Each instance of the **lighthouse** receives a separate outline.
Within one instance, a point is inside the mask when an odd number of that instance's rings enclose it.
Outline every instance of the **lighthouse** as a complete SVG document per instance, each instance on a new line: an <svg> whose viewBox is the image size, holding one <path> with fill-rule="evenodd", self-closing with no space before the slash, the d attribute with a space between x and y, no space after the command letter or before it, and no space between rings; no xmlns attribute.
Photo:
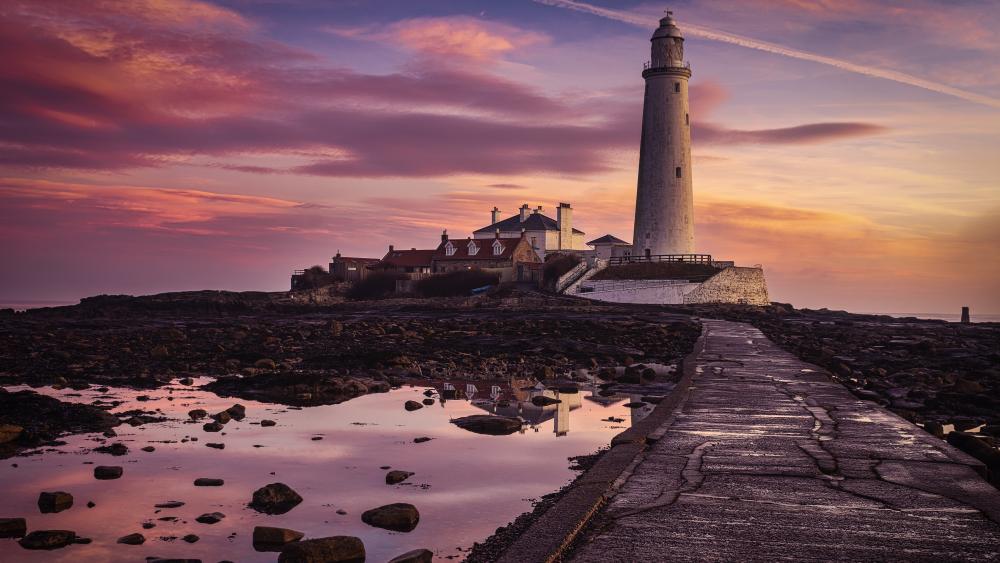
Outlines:
<svg viewBox="0 0 1000 563"><path fill-rule="evenodd" d="M636 200L633 246L633 257L669 254L692 254L694 249L692 169L688 83L691 76L690 65L683 62L683 35L668 11L651 37L651 56L642 73L645 83L642 129Z"/></svg>

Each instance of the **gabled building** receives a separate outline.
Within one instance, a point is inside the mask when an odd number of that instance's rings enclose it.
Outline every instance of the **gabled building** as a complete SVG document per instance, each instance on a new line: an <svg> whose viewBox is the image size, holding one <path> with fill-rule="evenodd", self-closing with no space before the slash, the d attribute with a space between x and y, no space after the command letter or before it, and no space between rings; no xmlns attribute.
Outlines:
<svg viewBox="0 0 1000 563"><path fill-rule="evenodd" d="M523 233L532 248L542 257L549 253L564 251L584 251L588 250L584 242L585 233L572 227L572 209L569 203L560 203L557 209L557 218L553 219L543 214L541 205L531 211L526 203L522 205L518 214L501 220L499 208L494 207L491 214L491 224L474 231L473 239L493 239L498 230L500 238L519 238Z"/></svg>
<svg viewBox="0 0 1000 563"><path fill-rule="evenodd" d="M608 234L588 242L587 245L593 247L596 258L605 259L616 257L626 257L631 255L632 248L632 244L624 241L610 234Z"/></svg>
<svg viewBox="0 0 1000 563"><path fill-rule="evenodd" d="M339 251L338 251L329 264L329 273L333 278L353 283L364 279L371 270L369 267L379 262L379 258L369 258L343 257Z"/></svg>
<svg viewBox="0 0 1000 563"><path fill-rule="evenodd" d="M396 250L391 244L385 256L375 264L369 266L370 270L410 274L414 278L418 278L423 274L430 275L433 270L433 258L435 254L435 249L424 249Z"/></svg>
<svg viewBox="0 0 1000 563"><path fill-rule="evenodd" d="M522 234L516 238L502 238L499 231L495 231L492 238L449 239L446 230L442 235L440 244L433 254L433 273L439 273L475 269L499 273L501 282L515 281L536 282L540 280L542 261L537 252L532 247L526 236Z"/></svg>

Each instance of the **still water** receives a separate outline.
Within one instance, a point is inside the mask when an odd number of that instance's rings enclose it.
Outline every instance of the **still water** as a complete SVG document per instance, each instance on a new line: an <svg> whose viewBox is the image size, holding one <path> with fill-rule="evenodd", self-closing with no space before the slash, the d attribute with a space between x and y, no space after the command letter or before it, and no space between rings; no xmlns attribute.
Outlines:
<svg viewBox="0 0 1000 563"><path fill-rule="evenodd" d="M65 438L66 444L39 454L0 461L0 517L26 517L29 530L68 529L94 542L51 551L26 551L11 539L0 539L0 561L143 561L146 557L197 558L207 561L275 561L278 554L256 552L251 543L252 529L259 525L285 527L304 532L306 538L349 534L362 538L370 561L384 561L414 548L431 548L437 558L461 559L469 546L531 507L531 500L560 488L576 475L566 458L595 451L652 407L632 411L624 406L628 397L603 398L586 389L574 394L561 394L562 403L542 408L523 402L521 415L532 424L522 432L506 436L472 434L451 424L449 419L492 411L491 395L525 400L522 388L476 383L481 391L469 399L448 400L408 413L402 406L406 400L422 401L426 387L407 387L362 397L341 404L300 409L219 396L197 389L203 378L190 387L174 384L151 392L114 389L105 394L92 389L78 392L45 388L36 390L69 401L90 403L99 397L124 401L113 413L136 408L158 411L172 420L135 427L120 425L117 439L89 433ZM410 533L391 532L361 523L362 511L393 502L413 503L420 512L420 524ZM264 515L246 507L255 489L273 482L287 483L305 500L285 515ZM187 412L198 407L215 413L238 402L246 406L247 418L227 423L223 433L205 433L201 423L187 420ZM66 491L74 496L74 506L58 514L41 514L36 504L40 491ZM95 480L94 465L121 465L125 473L119 480ZM89 451L103 442L127 444L130 453L118 457ZM407 482L386 486L384 466L416 473ZM147 537L144 545L116 545L117 538L136 531ZM222 512L226 517L217 524L199 524L194 518L208 512ZM222 487L194 487L193 480L202 477L225 479ZM175 509L155 509L154 504L177 500L186 504ZM191 545L180 538L193 533L201 539ZM260 427L260 419L273 419L278 426ZM207 442L225 443L223 450L206 447ZM413 443L414 437L432 437L432 441ZM151 530L141 528L146 521L156 524ZM140 450L143 446L155 446L153 453ZM624 422L608 422L610 416Z"/></svg>

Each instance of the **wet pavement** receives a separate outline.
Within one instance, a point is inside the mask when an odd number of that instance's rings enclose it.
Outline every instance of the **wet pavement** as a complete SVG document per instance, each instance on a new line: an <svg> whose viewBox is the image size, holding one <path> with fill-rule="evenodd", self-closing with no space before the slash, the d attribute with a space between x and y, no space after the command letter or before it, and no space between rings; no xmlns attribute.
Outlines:
<svg viewBox="0 0 1000 563"><path fill-rule="evenodd" d="M93 542L50 551L26 551L13 539L0 539L0 561L142 561L145 557L198 558L204 560L275 561L277 553L255 551L250 538L255 526L283 527L305 532L305 539L346 534L363 539L370 561L383 561L413 549L430 548L439 559L461 558L468 547L532 506L530 501L563 486L576 475L567 457L591 453L652 409L626 409L629 396L601 397L592 389L570 394L548 390L523 392L519 386L476 382L478 390L469 401L466 383L457 392L465 398L441 402L436 389L419 385L363 396L341 404L302 408L220 397L199 387L210 378L199 378L190 386L174 382L157 390L91 389L78 392L41 387L38 391L70 402L123 401L115 412L139 408L169 418L163 422L118 426L115 439L89 433L65 437L65 445L46 448L33 455L13 457L0 462L0 518L26 517L28 530L71 530ZM495 411L500 398L505 411L527 421L522 431L506 436L481 436L456 427L450 419ZM419 525L410 533L391 532L362 523L363 511L397 501L414 504L420 512ZM246 506L256 488L278 482L287 484L305 499L285 514L262 514ZM202 425L210 420L188 421L188 410L223 411L237 402L246 407L246 418L227 422L221 432L205 432ZM41 491L66 491L75 497L72 508L56 513L40 513L37 503ZM95 466L122 466L121 478L105 480L94 479ZM123 457L95 452L95 446L123 443L129 450ZM524 399L541 392L563 402L539 408ZM389 469L415 473L399 484L385 484ZM408 399L424 404L426 390L436 398L432 403L410 413L403 406ZM146 537L143 545L121 545L116 539L137 532ZM197 516L219 512L226 516L213 525L196 521ZM197 478L223 479L223 486L195 487ZM200 536L195 544L182 540L188 533ZM182 501L182 506L155 508L171 501ZM274 420L275 426L260 425L263 420ZM415 444L418 436L432 439Z"/></svg>
<svg viewBox="0 0 1000 563"><path fill-rule="evenodd" d="M978 475L982 464L874 403L860 400L815 367L780 349L748 324L706 320L705 348L698 354L695 380L687 400L664 425L662 438L649 447L573 552L573 560L584 562L624 561L919 560L996 561L1000 556L1000 493Z"/></svg>

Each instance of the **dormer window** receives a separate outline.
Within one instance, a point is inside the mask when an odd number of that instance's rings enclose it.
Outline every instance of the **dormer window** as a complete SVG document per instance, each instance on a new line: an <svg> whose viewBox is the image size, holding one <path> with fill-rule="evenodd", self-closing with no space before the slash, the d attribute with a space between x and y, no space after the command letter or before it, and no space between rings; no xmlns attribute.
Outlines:
<svg viewBox="0 0 1000 563"><path fill-rule="evenodd" d="M450 241L445 245L445 250L446 256L451 256L455 254L456 248Z"/></svg>
<svg viewBox="0 0 1000 563"><path fill-rule="evenodd" d="M475 243L470 241L468 247L468 254L471 256L477 255L479 248Z"/></svg>
<svg viewBox="0 0 1000 563"><path fill-rule="evenodd" d="M493 249L493 254L495 255L499 255L503 253L504 249L503 245L498 241L500 240L495 240L492 245Z"/></svg>

